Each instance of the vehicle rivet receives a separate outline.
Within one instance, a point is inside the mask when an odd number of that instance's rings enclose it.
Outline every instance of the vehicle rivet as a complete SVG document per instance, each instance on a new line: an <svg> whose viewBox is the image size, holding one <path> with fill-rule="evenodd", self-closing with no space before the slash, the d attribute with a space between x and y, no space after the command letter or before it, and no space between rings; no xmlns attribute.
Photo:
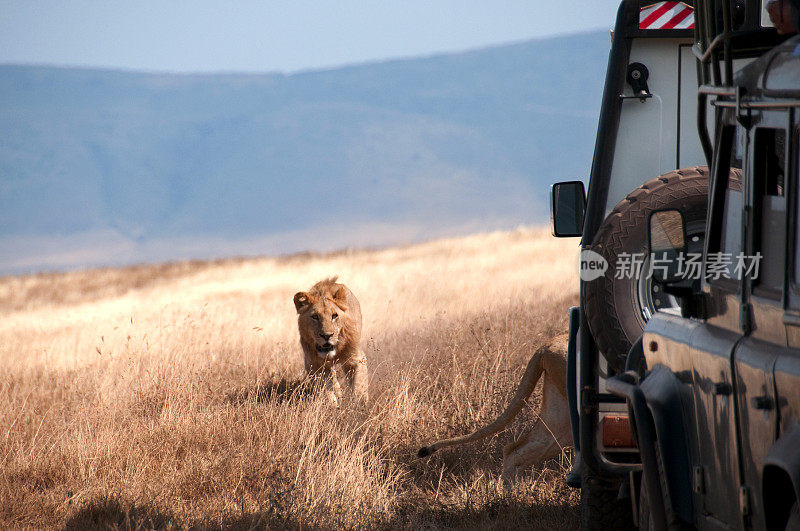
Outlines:
<svg viewBox="0 0 800 531"><path fill-rule="evenodd" d="M652 352L654 352L658 350L658 345L656 341L651 341L649 345L649 350Z"/></svg>

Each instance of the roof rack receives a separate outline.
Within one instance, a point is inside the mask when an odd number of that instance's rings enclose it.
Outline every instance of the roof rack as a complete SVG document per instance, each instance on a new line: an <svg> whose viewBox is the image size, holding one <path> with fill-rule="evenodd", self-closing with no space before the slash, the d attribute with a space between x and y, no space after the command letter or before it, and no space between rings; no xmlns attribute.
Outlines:
<svg viewBox="0 0 800 531"><path fill-rule="evenodd" d="M695 44L692 51L699 60L698 79L701 86L698 92L698 130L702 147L710 165L713 151L708 128L707 113L709 96L724 97L734 97L735 93L733 80L735 59L757 57L779 44L788 37L780 35L772 28L761 26L761 18L762 0L695 0ZM719 123L721 109L725 105L715 105L715 122Z"/></svg>

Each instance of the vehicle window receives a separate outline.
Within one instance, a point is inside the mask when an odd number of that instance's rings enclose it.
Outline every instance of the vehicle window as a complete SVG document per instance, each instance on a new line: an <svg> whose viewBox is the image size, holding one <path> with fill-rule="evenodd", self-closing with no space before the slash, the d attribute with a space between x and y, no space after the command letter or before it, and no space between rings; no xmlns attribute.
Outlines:
<svg viewBox="0 0 800 531"><path fill-rule="evenodd" d="M758 128L755 132L753 151L754 196L756 212L754 228L757 239L755 249L761 256L757 274L754 278L754 287L758 288L760 294L779 298L782 294L785 272L786 200L785 189L786 143L786 131L782 129Z"/></svg>
<svg viewBox="0 0 800 531"><path fill-rule="evenodd" d="M745 145L746 135L740 135L736 129L729 125L732 131L728 134L733 134L730 162L730 168L735 168L741 170L743 167L743 160L746 149Z"/></svg>
<svg viewBox="0 0 800 531"><path fill-rule="evenodd" d="M800 172L800 126L794 130L794 140L791 145L793 146L793 152L792 157L794 161L795 174L794 185L795 189L793 193L800 200L800 183L797 182L797 177ZM795 284L800 284L800 226L800 222L795 221L794 270L794 278ZM798 211L795 219L800 219L800 201L798 201L795 208Z"/></svg>
<svg viewBox="0 0 800 531"><path fill-rule="evenodd" d="M720 153L730 152L729 159L718 165L718 183L725 183L723 204L724 208L720 223L717 230L712 227L712 234L705 262L706 270L706 278L711 282L731 283L737 281L736 258L742 253L743 247L742 228L743 196L741 182L730 177L730 169L741 165L741 144L737 138L736 127L726 125L722 132L720 148Z"/></svg>
<svg viewBox="0 0 800 531"><path fill-rule="evenodd" d="M742 242L742 227L743 195L741 189L734 189L729 187L725 193L725 213L722 226L722 239L719 256L715 257L709 256L707 263L707 273L713 281L716 277L725 280L738 280L736 268L736 261L743 251ZM715 261L719 265L715 267ZM721 276L716 273L721 272Z"/></svg>

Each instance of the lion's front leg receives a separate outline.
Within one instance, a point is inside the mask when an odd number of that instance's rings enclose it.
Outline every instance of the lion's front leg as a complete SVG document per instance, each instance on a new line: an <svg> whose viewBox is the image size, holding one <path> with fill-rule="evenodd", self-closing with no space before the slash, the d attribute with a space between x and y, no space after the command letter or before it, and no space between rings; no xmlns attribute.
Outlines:
<svg viewBox="0 0 800 531"><path fill-rule="evenodd" d="M320 387L328 400L334 404L338 405L338 400L342 395L341 389L335 372L332 367L324 366L315 366L312 364L307 364L308 375L311 380L314 387Z"/></svg>
<svg viewBox="0 0 800 531"><path fill-rule="evenodd" d="M362 352L357 360L345 365L345 375L349 389L359 400L366 402L368 399L368 374L366 361L366 357Z"/></svg>
<svg viewBox="0 0 800 531"><path fill-rule="evenodd" d="M338 405L338 401L342 396L342 391L336 374L333 369L327 369L323 376L323 387L325 395L331 403Z"/></svg>

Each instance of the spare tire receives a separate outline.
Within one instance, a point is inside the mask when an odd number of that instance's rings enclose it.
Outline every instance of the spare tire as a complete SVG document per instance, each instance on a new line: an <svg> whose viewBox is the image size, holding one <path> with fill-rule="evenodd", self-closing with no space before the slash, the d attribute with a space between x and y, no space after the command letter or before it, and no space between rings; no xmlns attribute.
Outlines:
<svg viewBox="0 0 800 531"><path fill-rule="evenodd" d="M641 336L645 323L656 309L678 305L677 301L664 293L646 274L625 276L617 274L618 260L623 253L644 257L643 274L649 269L648 246L648 227L650 214L657 210L676 209L683 214L687 235L688 252L701 252L705 233L708 191L708 169L704 167L693 167L670 172L647 182L626 196L611 212L597 231L590 249L604 257L609 266L601 277L584 282L581 301L586 313L589 326L598 348L615 372L623 370L626 357L631 345ZM731 172L738 180L739 169ZM622 256L629 264L631 259Z"/></svg>

